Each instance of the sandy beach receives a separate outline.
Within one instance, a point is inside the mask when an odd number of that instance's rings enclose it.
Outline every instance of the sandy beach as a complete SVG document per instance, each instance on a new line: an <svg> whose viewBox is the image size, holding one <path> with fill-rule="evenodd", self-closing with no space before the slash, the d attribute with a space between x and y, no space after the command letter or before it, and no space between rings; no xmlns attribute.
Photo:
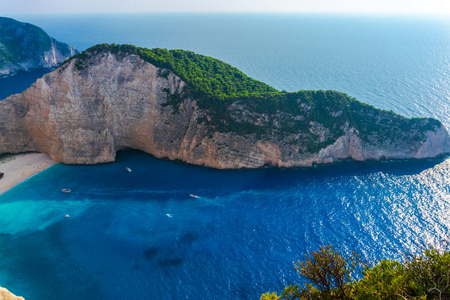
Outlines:
<svg viewBox="0 0 450 300"><path fill-rule="evenodd" d="M24 154L10 155L0 157L0 172L4 173L3 179L0 179L0 195L7 191L16 185L30 177L35 174L40 172L53 165L58 162L51 160L47 154L39 153L28 153Z"/></svg>

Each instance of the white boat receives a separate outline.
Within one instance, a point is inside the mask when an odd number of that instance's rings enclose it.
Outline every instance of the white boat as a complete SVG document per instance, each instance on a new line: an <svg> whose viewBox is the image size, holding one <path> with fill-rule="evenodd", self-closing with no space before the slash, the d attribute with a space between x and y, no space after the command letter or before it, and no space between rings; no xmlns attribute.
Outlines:
<svg viewBox="0 0 450 300"><path fill-rule="evenodd" d="M198 196L193 194L190 194L190 196L194 198L198 198Z"/></svg>
<svg viewBox="0 0 450 300"><path fill-rule="evenodd" d="M62 192L67 193L71 193L71 190L69 189L64 188L63 187Z"/></svg>
<svg viewBox="0 0 450 300"><path fill-rule="evenodd" d="M132 172L131 168L127 167L126 166L126 170L129 172Z"/></svg>

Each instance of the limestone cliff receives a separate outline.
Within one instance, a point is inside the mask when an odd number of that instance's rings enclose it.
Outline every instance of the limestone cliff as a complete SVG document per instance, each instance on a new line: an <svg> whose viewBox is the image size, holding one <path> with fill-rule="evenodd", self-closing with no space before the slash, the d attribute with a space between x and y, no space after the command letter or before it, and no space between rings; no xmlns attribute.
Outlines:
<svg viewBox="0 0 450 300"><path fill-rule="evenodd" d="M6 289L2 287L0 287L0 300L24 300L24 298L22 297L16 296Z"/></svg>
<svg viewBox="0 0 450 300"><path fill-rule="evenodd" d="M30 88L21 94L11 96L0 102L0 153L14 153L32 151L48 153L54 160L70 164L92 164L114 161L117 150L129 148L138 149L158 157L217 168L256 168L266 165L282 167L296 167L335 162L342 159L367 160L419 158L434 157L450 151L450 141L447 131L441 123L433 119L409 119L365 105L343 94L330 91L287 93L274 94L282 100L271 100L271 95L263 99L249 97L230 100L195 98L189 83L169 69L160 68L144 60L138 55L125 52L93 51L77 56L54 71L37 80Z"/></svg>
<svg viewBox="0 0 450 300"><path fill-rule="evenodd" d="M55 67L59 64L78 52L78 51L71 46L53 39L40 28L31 24L19 22L13 19L0 17L0 76L4 76L19 71L25 71L30 69L51 68Z"/></svg>

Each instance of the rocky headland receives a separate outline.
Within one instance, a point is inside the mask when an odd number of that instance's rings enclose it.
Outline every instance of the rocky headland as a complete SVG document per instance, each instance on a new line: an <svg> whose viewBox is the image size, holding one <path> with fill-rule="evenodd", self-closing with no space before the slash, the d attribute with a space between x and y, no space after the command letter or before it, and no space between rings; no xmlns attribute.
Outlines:
<svg viewBox="0 0 450 300"><path fill-rule="evenodd" d="M127 45L98 45L70 59L54 71L37 80L31 87L21 94L11 96L0 102L0 153L17 153L31 151L48 153L53 160L70 164L93 164L114 161L117 150L131 148L141 150L158 157L221 169L256 168L264 166L299 167L335 162L342 159L367 160L429 158L450 152L450 138L445 128L439 121L429 118L406 118L391 112L380 110L341 93L333 91L301 91L293 93L281 92L261 82L252 79L231 66L212 58L181 50L145 49Z"/></svg>
<svg viewBox="0 0 450 300"><path fill-rule="evenodd" d="M24 298L19 296L16 296L6 289L7 288L0 287L0 300L24 300Z"/></svg>
<svg viewBox="0 0 450 300"><path fill-rule="evenodd" d="M0 17L0 76L6 76L19 71L26 71L32 69L53 68L78 52L76 49L69 45L58 41L49 36L47 33L37 26L27 23L23 23L10 18Z"/></svg>

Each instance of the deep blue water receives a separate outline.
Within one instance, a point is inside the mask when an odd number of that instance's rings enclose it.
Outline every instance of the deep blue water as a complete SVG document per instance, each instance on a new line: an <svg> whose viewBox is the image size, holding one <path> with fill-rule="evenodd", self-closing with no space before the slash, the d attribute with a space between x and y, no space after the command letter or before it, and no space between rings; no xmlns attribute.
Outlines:
<svg viewBox="0 0 450 300"><path fill-rule="evenodd" d="M0 196L0 284L30 299L259 299L260 294L300 280L293 269L293 261L324 244L333 244L343 252L357 250L367 259L400 258L402 251L412 251L419 245L435 242L448 235L450 227L450 159L373 163L348 162L308 169L287 170L267 169L240 171L222 171L156 159L140 151L120 152L116 163L93 166L76 166L56 165ZM236 66L251 76L281 89L336 89L376 106L411 116L434 116L450 126L449 111L450 24L447 20L379 17L292 15L136 15L84 16L16 16L20 20L39 25L56 38L83 49L100 42L130 43L148 47L183 48L219 58ZM25 83L18 75L0 80L1 93L10 94L8 87ZM63 187L72 188L72 194L61 193ZM132 167L133 173L125 172L125 166ZM2 87L3 80L13 80ZM195 199L188 195L192 193L200 196Z"/></svg>
<svg viewBox="0 0 450 300"><path fill-rule="evenodd" d="M33 70L26 72L20 72L11 76L7 77L0 78L0 100L4 99L10 95L20 93L25 90L33 83L37 80L36 79L41 77L50 71L49 69L36 69L38 70Z"/></svg>

